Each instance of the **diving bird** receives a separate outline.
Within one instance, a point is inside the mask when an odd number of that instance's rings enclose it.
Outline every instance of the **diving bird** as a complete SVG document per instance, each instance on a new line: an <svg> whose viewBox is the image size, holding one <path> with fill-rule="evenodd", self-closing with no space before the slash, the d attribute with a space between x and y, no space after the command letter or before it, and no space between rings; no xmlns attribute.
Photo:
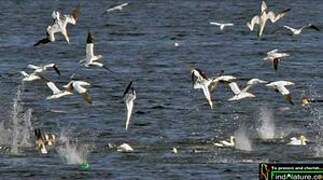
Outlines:
<svg viewBox="0 0 323 180"><path fill-rule="evenodd" d="M60 98L64 96L71 95L73 95L72 91L66 90L62 90L58 89L56 85L52 82L47 82L47 85L53 93L52 95L47 97L46 99L48 100L52 99L56 99Z"/></svg>
<svg viewBox="0 0 323 180"><path fill-rule="evenodd" d="M101 55L94 55L94 39L92 34L90 33L92 32L88 32L87 40L86 45L86 55L85 59L80 60L80 63L86 67L94 66L101 67L111 72L114 72L112 71L104 65L102 63L98 62L96 62L104 57Z"/></svg>
<svg viewBox="0 0 323 180"><path fill-rule="evenodd" d="M227 82L236 79L234 76L228 76L230 75L222 76L223 71L218 78L208 78L201 70L197 68L193 68L191 71L192 76L193 88L196 89L202 89L205 97L207 100L211 108L212 109L213 109L213 105L211 97L211 93L217 86L219 82Z"/></svg>
<svg viewBox="0 0 323 180"><path fill-rule="evenodd" d="M119 5L118 5L110 8L105 11L107 12L111 12L117 10L121 11L121 9L122 11L124 7L128 5L128 3L124 3Z"/></svg>
<svg viewBox="0 0 323 180"><path fill-rule="evenodd" d="M61 74L56 64L52 63L51 64L43 65L36 66L31 64L30 63L27 67L34 70L34 72L41 73L45 71L50 68L53 68L58 75L62 75Z"/></svg>
<svg viewBox="0 0 323 180"><path fill-rule="evenodd" d="M38 149L39 149L42 154L47 154L48 152L46 148L45 141L45 140L42 134L40 129L35 129L34 131L36 138L36 145Z"/></svg>
<svg viewBox="0 0 323 180"><path fill-rule="evenodd" d="M296 29L286 25L284 26L283 27L288 30L293 34L291 35L297 35L301 34L304 29L313 29L317 31L319 31L321 30L317 27L311 24L307 24L309 25L305 25L298 29Z"/></svg>
<svg viewBox="0 0 323 180"><path fill-rule="evenodd" d="M60 15L62 14L58 11L53 11L52 14L53 22L47 27L46 32L46 36L45 38L40 40L36 43L35 42L34 46L37 46L41 44L45 44L50 42L54 42L55 40L55 34L57 33L61 33L64 37L68 44L70 43L67 31L67 24L71 24L75 25L80 15L80 4L73 9L69 15Z"/></svg>
<svg viewBox="0 0 323 180"><path fill-rule="evenodd" d="M84 87L86 86L90 86L91 84L87 82L83 81L77 81L73 80L71 81L67 84L64 86L63 87L67 90L65 91L72 92L74 90L81 95L86 102L90 104L92 104L92 99L88 92L88 90Z"/></svg>
<svg viewBox="0 0 323 180"><path fill-rule="evenodd" d="M284 53L278 52L278 49L273 49L275 50L272 50L268 52L267 51L267 55L264 59L264 61L270 61L272 64L275 71L279 70L278 69L278 66L283 57L288 57L289 55L288 53Z"/></svg>
<svg viewBox="0 0 323 180"><path fill-rule="evenodd" d="M129 125L132 112L133 111L134 101L136 98L136 92L134 88L132 87L132 83L133 83L131 80L130 82L126 88L123 94L124 101L126 105L127 113L126 126L126 130L127 130Z"/></svg>
<svg viewBox="0 0 323 180"><path fill-rule="evenodd" d="M45 133L44 134L45 144L49 146L52 146L56 141L56 135L55 134Z"/></svg>
<svg viewBox="0 0 323 180"><path fill-rule="evenodd" d="M259 29L257 35L259 37L260 37L264 34L263 33L267 20L270 20L273 24L281 18L285 16L290 9L287 9L277 14L276 14L273 12L268 10L266 3L263 0L262 2L260 15L257 15L252 18L250 22L247 22L247 26L249 27L250 31L253 31L255 25L259 25Z"/></svg>
<svg viewBox="0 0 323 180"><path fill-rule="evenodd" d="M214 25L219 26L219 27L221 31L224 30L225 27L230 26L234 26L234 24L232 23L222 23L214 22L210 22L211 25Z"/></svg>
<svg viewBox="0 0 323 180"><path fill-rule="evenodd" d="M245 86L241 91L240 89L236 82L232 82L228 84L232 91L233 91L234 95L233 97L228 100L231 101L238 100L250 97L257 97L254 94L247 92L253 85L260 83L267 83L267 81L265 81L255 78L252 79L247 82L246 88Z"/></svg>
<svg viewBox="0 0 323 180"><path fill-rule="evenodd" d="M216 146L219 147L234 147L235 145L235 137L234 136L230 136L230 140L228 141L223 140L219 142L213 144Z"/></svg>
<svg viewBox="0 0 323 180"><path fill-rule="evenodd" d="M303 135L302 135L298 138L294 137L290 138L291 141L287 144L289 145L306 145L308 141L308 139Z"/></svg>
<svg viewBox="0 0 323 180"><path fill-rule="evenodd" d="M294 105L293 101L292 100L292 95L291 97L289 90L284 86L294 85L294 83L293 82L285 81L274 81L276 82L272 82L265 85L268 87L269 87L273 88L276 92L278 92L283 95L286 100L291 104Z"/></svg>

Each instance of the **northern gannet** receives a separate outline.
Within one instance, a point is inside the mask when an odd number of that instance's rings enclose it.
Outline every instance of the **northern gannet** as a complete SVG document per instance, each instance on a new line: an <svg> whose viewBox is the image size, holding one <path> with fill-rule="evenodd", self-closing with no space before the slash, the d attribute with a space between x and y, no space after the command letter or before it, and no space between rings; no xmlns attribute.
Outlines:
<svg viewBox="0 0 323 180"><path fill-rule="evenodd" d="M299 139L295 137L290 138L291 141L287 144L289 145L306 145L308 140L304 135L301 135Z"/></svg>
<svg viewBox="0 0 323 180"><path fill-rule="evenodd" d="M72 91L66 90L62 90L58 89L56 85L52 82L47 82L47 86L50 88L53 93L53 95L49 96L46 98L47 100L60 98L64 96L71 95L73 95Z"/></svg>
<svg viewBox="0 0 323 180"><path fill-rule="evenodd" d="M71 81L67 84L64 86L63 86L68 92L72 92L74 90L80 94L87 103L92 104L92 99L88 92L88 90L83 86L90 86L90 83L83 81L75 81L73 80Z"/></svg>
<svg viewBox="0 0 323 180"><path fill-rule="evenodd" d="M304 29L313 29L317 31L319 31L321 30L317 27L311 24L307 24L309 25L305 25L298 29L296 29L286 25L282 27L284 27L284 28L289 30L292 34L293 35L297 35L301 34Z"/></svg>
<svg viewBox="0 0 323 180"><path fill-rule="evenodd" d="M114 6L106 10L106 12L111 12L117 10L121 11L123 8L124 7L128 5L128 3L124 3L116 6Z"/></svg>
<svg viewBox="0 0 323 180"><path fill-rule="evenodd" d="M214 143L215 146L220 147L234 147L235 145L235 137L234 136L230 136L230 140L228 141L223 140L217 143Z"/></svg>
<svg viewBox="0 0 323 180"><path fill-rule="evenodd" d="M264 59L264 61L270 61L272 63L274 70L276 70L277 72L278 66L282 58L287 57L290 55L287 53L282 53L278 52L278 49L273 49L275 50L272 50L268 52L267 51L267 55Z"/></svg>
<svg viewBox="0 0 323 180"><path fill-rule="evenodd" d="M271 87L272 88L277 92L281 93L284 97L290 104L294 105L293 100L292 102L292 98L289 91L285 86L291 85L295 85L294 84L293 82L285 81L274 81L276 82L272 82L268 84L266 84L267 87Z"/></svg>
<svg viewBox="0 0 323 180"><path fill-rule="evenodd" d="M224 30L225 27L230 26L234 26L234 24L232 23L222 23L214 22L210 22L211 25L214 25L219 26L219 27L221 31Z"/></svg>
<svg viewBox="0 0 323 180"><path fill-rule="evenodd" d="M227 76L222 76L223 71L220 76L216 78L208 78L200 69L194 68L191 72L192 76L193 88L196 89L202 89L205 97L207 100L211 108L212 109L213 109L213 105L211 97L211 93L217 86L219 82L226 82L231 81L236 79L235 77L226 75Z"/></svg>
<svg viewBox="0 0 323 180"><path fill-rule="evenodd" d="M132 86L132 81L130 81L130 82L126 88L123 94L124 101L126 105L127 111L126 128L127 131L131 117L132 111L133 111L134 101L136 98L136 92L134 88Z"/></svg>
<svg viewBox="0 0 323 180"><path fill-rule="evenodd" d="M56 64L52 63L51 64L43 65L36 66L31 64L30 63L27 67L31 69L34 69L34 72L41 73L45 71L49 68L53 68L58 75L62 75L61 74Z"/></svg>
<svg viewBox="0 0 323 180"><path fill-rule="evenodd" d="M120 152L130 152L134 151L132 147L128 144L126 143L125 143L121 144L121 145L117 147L117 151Z"/></svg>
<svg viewBox="0 0 323 180"><path fill-rule="evenodd" d="M36 140L36 145L38 149L39 149L42 154L47 154L48 152L46 148L45 141L45 140L42 134L40 129L35 129L34 132L35 132Z"/></svg>
<svg viewBox="0 0 323 180"><path fill-rule="evenodd" d="M35 42L34 46L37 46L41 44L45 44L50 42L54 42L55 40L55 34L61 32L64 37L68 44L69 44L69 39L67 31L67 24L70 24L68 23L75 25L80 15L80 4L73 9L69 15L61 15L59 11L53 11L52 14L53 22L47 27L46 32L46 38L39 40L36 44Z"/></svg>
<svg viewBox="0 0 323 180"><path fill-rule="evenodd" d="M114 72L112 71L101 63L97 61L103 58L103 56L101 55L94 55L94 39L91 33L92 32L88 32L87 40L86 45L86 58L81 60L80 59L80 63L84 65L86 67L94 66L101 67L109 71Z"/></svg>
<svg viewBox="0 0 323 180"><path fill-rule="evenodd" d="M30 74L29 74L24 71L20 71L20 73L25 77L21 80L24 81L31 81L40 80L41 78L42 77L38 74L40 73L34 72Z"/></svg>
<svg viewBox="0 0 323 180"><path fill-rule="evenodd" d="M247 92L253 85L260 83L267 83L267 81L265 81L255 78L252 79L247 82L247 83L246 87L241 90L240 89L237 84L236 82L232 82L228 84L235 95L231 98L228 100L231 101L238 100L250 97L255 97L255 95L251 93Z"/></svg>
<svg viewBox="0 0 323 180"><path fill-rule="evenodd" d="M267 20L269 20L273 23L274 23L287 14L288 11L290 11L290 9L287 9L277 14L277 15L273 12L268 10L266 3L263 0L262 2L260 15L257 15L252 18L250 22L247 23L247 25L251 31L253 31L256 24L259 25L259 29L257 34L259 38L260 37L261 37L263 33Z"/></svg>

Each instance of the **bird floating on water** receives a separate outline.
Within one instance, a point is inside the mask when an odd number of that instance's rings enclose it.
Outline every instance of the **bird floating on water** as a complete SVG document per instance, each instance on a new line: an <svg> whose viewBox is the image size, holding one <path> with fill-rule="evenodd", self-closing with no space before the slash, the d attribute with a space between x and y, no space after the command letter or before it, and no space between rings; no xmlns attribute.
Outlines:
<svg viewBox="0 0 323 180"><path fill-rule="evenodd" d="M307 24L309 25L305 25L298 29L294 28L291 27L286 25L284 26L283 27L288 30L293 34L291 35L297 35L301 34L304 29L313 29L317 31L319 31L321 30L317 27L311 24Z"/></svg>
<svg viewBox="0 0 323 180"><path fill-rule="evenodd" d="M87 89L83 86L90 86L91 84L87 82L83 81L77 81L73 80L71 81L67 84L63 86L68 92L72 92L74 90L81 95L86 102L90 104L92 104L92 98L89 94Z"/></svg>
<svg viewBox="0 0 323 180"><path fill-rule="evenodd" d="M266 3L263 0L262 2L260 15L257 15L252 18L250 22L247 23L248 28L249 26L250 31L253 31L255 25L259 25L259 29L257 35L259 37L261 37L263 34L264 29L267 21L269 20L273 23L277 22L280 18L284 17L290 9L287 9L277 14L276 14L273 12L268 10Z"/></svg>
<svg viewBox="0 0 323 180"><path fill-rule="evenodd" d="M278 49L273 49L275 50L272 50L268 52L267 51L267 55L264 59L264 61L270 61L272 63L274 70L278 71L278 66L283 57L288 57L289 55L288 53L284 53L278 52Z"/></svg>
<svg viewBox="0 0 323 180"><path fill-rule="evenodd" d="M219 142L213 144L216 146L219 147L234 147L235 145L235 137L234 136L230 136L230 140L228 141L223 140Z"/></svg>
<svg viewBox="0 0 323 180"><path fill-rule="evenodd" d="M110 12L115 11L117 10L122 11L124 7L128 5L130 3L125 3L115 6L112 7L106 10L106 12Z"/></svg>
<svg viewBox="0 0 323 180"><path fill-rule="evenodd" d="M56 40L55 38L55 34L57 33L61 33L69 45L69 41L70 42L67 31L67 24L71 24L75 25L80 15L80 4L73 9L69 15L60 15L62 14L58 11L53 11L52 14L53 22L47 27L46 32L46 38L39 40L36 44L35 42L34 46L37 46L41 44L45 44L50 42L54 42Z"/></svg>
<svg viewBox="0 0 323 180"><path fill-rule="evenodd" d="M233 23L222 23L214 22L210 22L211 25L214 25L219 26L220 30L223 31L225 27L231 26L235 26L234 25Z"/></svg>
<svg viewBox="0 0 323 180"><path fill-rule="evenodd" d="M130 82L126 88L123 94L124 101L126 105L127 111L126 128L127 131L129 125L133 109L134 103L135 98L136 100L136 92L134 88L132 87L132 83L133 83L131 80Z"/></svg>
<svg viewBox="0 0 323 180"><path fill-rule="evenodd" d="M135 150L129 145L130 144L124 143L122 144L121 145L117 147L117 151L120 152L131 152Z"/></svg>
<svg viewBox="0 0 323 180"><path fill-rule="evenodd" d="M235 95L231 98L228 100L231 101L238 100L250 97L257 97L254 94L247 92L253 85L260 83L267 83L267 81L265 81L255 78L252 79L247 82L247 83L246 87L241 90L240 89L236 82L232 82L228 84Z"/></svg>
<svg viewBox="0 0 323 180"><path fill-rule="evenodd" d="M294 83L293 82L285 81L274 81L276 82L272 82L268 84L266 84L267 87L271 87L272 88L277 92L278 92L283 95L286 100L291 104L294 105L293 100L292 102L292 98L289 91L285 86L294 85Z"/></svg>
<svg viewBox="0 0 323 180"><path fill-rule="evenodd" d="M307 145L308 139L303 135L302 134L299 138L294 137L290 138L291 141L287 144L289 145Z"/></svg>

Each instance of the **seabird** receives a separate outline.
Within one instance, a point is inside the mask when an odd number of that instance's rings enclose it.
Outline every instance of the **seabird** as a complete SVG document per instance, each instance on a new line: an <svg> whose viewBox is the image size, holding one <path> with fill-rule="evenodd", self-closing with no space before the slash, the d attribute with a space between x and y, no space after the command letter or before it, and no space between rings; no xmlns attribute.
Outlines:
<svg viewBox="0 0 323 180"><path fill-rule="evenodd" d="M116 6L114 6L106 10L106 12L111 12L117 10L121 11L123 8L124 7L128 5L128 3L124 3Z"/></svg>
<svg viewBox="0 0 323 180"><path fill-rule="evenodd" d="M37 46L41 44L45 44L50 42L54 42L55 40L55 34L59 32L62 33L62 34L69 45L69 39L67 31L67 24L70 24L68 23L75 25L80 15L80 4L73 9L69 15L65 15L61 16L59 11L53 11L52 14L53 22L47 27L46 32L46 38L39 40L36 44L35 42L34 46Z"/></svg>
<svg viewBox="0 0 323 180"><path fill-rule="evenodd" d="M277 72L278 66L282 58L287 57L290 55L287 53L282 53L278 52L278 49L273 49L275 50L272 50L268 52L267 51L267 55L264 59L264 61L270 61L272 63L274 70L276 70Z"/></svg>
<svg viewBox="0 0 323 180"><path fill-rule="evenodd" d="M40 129L36 129L34 130L36 138L36 143L37 147L40 151L43 154L47 154L48 152L45 145L45 140L42 134Z"/></svg>
<svg viewBox="0 0 323 180"><path fill-rule="evenodd" d="M271 87L272 88L277 92L281 93L284 97L290 104L294 105L293 100L292 102L292 98L289 91L285 86L291 85L295 85L294 84L293 82L285 81L274 81L276 82L272 82L268 84L266 84L267 87Z"/></svg>
<svg viewBox="0 0 323 180"><path fill-rule="evenodd" d="M56 142L56 135L55 134L51 134L45 133L44 138L45 136L45 141L46 145L51 146Z"/></svg>
<svg viewBox="0 0 323 180"><path fill-rule="evenodd" d="M238 100L250 97L257 97L254 94L247 92L253 85L260 83L267 83L267 81L265 81L255 78L252 79L247 82L247 83L246 87L241 90L240 89L236 82L232 82L228 84L231 89L235 95L231 98L228 100L231 101Z"/></svg>
<svg viewBox="0 0 323 180"><path fill-rule="evenodd" d="M40 77L39 74L40 73L34 72L30 74L29 74L24 71L20 71L20 73L25 77L21 80L24 81L32 81L39 80L41 79L41 75Z"/></svg>
<svg viewBox="0 0 323 180"><path fill-rule="evenodd" d="M72 91L66 90L62 90L58 89L56 85L52 82L47 82L47 86L52 90L53 94L54 95L49 96L46 98L47 100L60 98L64 96L71 95L73 95Z"/></svg>
<svg viewBox="0 0 323 180"><path fill-rule="evenodd" d="M260 37L261 37L263 33L266 23L268 19L273 23L274 23L287 14L288 11L290 11L290 9L287 9L277 14L277 15L273 12L268 10L266 3L263 0L262 2L260 15L258 15L254 16L251 20L251 22L248 22L247 25L252 32L256 24L259 25L259 30L257 34L259 38Z"/></svg>
<svg viewBox="0 0 323 180"><path fill-rule="evenodd" d="M128 144L126 143L125 143L121 144L121 145L117 147L117 151L120 152L130 152L134 151L132 147Z"/></svg>
<svg viewBox="0 0 323 180"><path fill-rule="evenodd" d="M287 144L289 145L306 145L308 141L308 139L303 135L301 135L299 139L295 137L290 138L291 141Z"/></svg>
<svg viewBox="0 0 323 180"><path fill-rule="evenodd" d="M319 31L321 30L317 27L311 24L307 24L309 25L305 25L298 29L296 29L286 25L282 27L284 27L286 29L291 30L289 31L293 34L291 35L297 35L301 34L304 29L313 29L317 31Z"/></svg>
<svg viewBox="0 0 323 180"><path fill-rule="evenodd" d="M136 92L134 88L132 86L132 81L130 81L130 82L126 88L126 89L123 94L124 101L126 105L127 111L126 129L127 131L128 127L130 120L133 109L134 103L135 98L136 100Z"/></svg>
<svg viewBox="0 0 323 180"><path fill-rule="evenodd" d="M30 63L27 67L31 69L34 69L34 72L41 73L45 71L49 68L53 68L58 75L62 75L61 74L56 64L52 63L51 64L43 65L36 66L31 64Z"/></svg>
<svg viewBox="0 0 323 180"><path fill-rule="evenodd" d="M211 25L214 25L219 26L221 31L223 31L226 26L234 26L234 24L232 23L222 23L214 22L210 22Z"/></svg>
<svg viewBox="0 0 323 180"><path fill-rule="evenodd" d="M67 90L65 91L72 92L74 90L80 94L87 103L92 104L92 99L88 92L88 90L83 86L90 86L91 84L87 82L83 81L75 81L73 80L71 81L67 84L64 86L63 87Z"/></svg>
<svg viewBox="0 0 323 180"><path fill-rule="evenodd" d="M90 33L92 32L88 32L87 40L86 45L86 58L81 60L80 63L84 65L86 67L94 66L101 67L111 72L114 72L112 71L101 63L97 61L103 58L103 56L101 55L94 55L94 39L92 34Z"/></svg>
<svg viewBox="0 0 323 180"><path fill-rule="evenodd" d="M215 146L220 147L234 147L235 145L235 137L234 136L230 136L230 140L228 141L223 140L217 143L214 143Z"/></svg>
<svg viewBox="0 0 323 180"><path fill-rule="evenodd" d="M222 76L223 71L220 76L212 79L207 77L200 69L196 68L193 68L191 72L192 76L193 88L196 89L202 89L205 97L207 100L211 108L212 109L213 109L213 105L211 97L211 93L217 86L219 82L231 81L237 78L234 78L236 77L225 75L227 76Z"/></svg>

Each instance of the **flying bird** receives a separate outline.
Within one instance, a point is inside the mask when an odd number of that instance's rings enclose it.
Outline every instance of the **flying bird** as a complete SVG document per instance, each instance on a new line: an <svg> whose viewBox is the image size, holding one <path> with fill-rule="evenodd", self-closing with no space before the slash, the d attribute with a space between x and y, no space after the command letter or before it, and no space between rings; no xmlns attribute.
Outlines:
<svg viewBox="0 0 323 180"><path fill-rule="evenodd" d="M83 86L90 86L91 84L87 82L83 81L75 81L73 80L71 81L67 84L64 86L63 87L67 90L65 91L72 92L74 90L81 95L86 102L90 104L92 104L92 99L88 92L88 90Z"/></svg>
<svg viewBox="0 0 323 180"><path fill-rule="evenodd" d="M36 66L31 64L30 63L27 67L34 70L34 72L41 73L45 71L50 68L53 68L58 75L62 75L61 74L56 64L52 63L51 64L43 65Z"/></svg>
<svg viewBox="0 0 323 180"><path fill-rule="evenodd" d="M270 61L272 63L274 70L278 71L278 66L283 57L288 57L289 55L288 53L284 53L278 52L278 49L273 49L275 50L272 50L268 52L267 51L267 55L264 59L264 61Z"/></svg>
<svg viewBox="0 0 323 180"><path fill-rule="evenodd" d="M228 100L230 101L238 100L250 97L257 97L253 94L248 92L249 89L254 85L260 83L267 83L267 81L265 81L255 78L252 79L247 82L247 83L246 87L241 90L240 89L236 82L232 82L228 84L232 91L233 91L234 95L233 97Z"/></svg>
<svg viewBox="0 0 323 180"><path fill-rule="evenodd" d="M133 83L131 80L130 82L126 88L123 94L124 101L126 105L127 111L126 129L127 131L130 122L132 111L133 111L134 101L136 98L136 92L134 88L132 87L132 83Z"/></svg>
<svg viewBox="0 0 323 180"><path fill-rule="evenodd" d="M291 35L297 35L301 34L304 29L313 29L317 31L319 31L321 30L317 27L311 24L307 24L309 25L305 25L298 29L296 29L286 25L284 26L283 27L288 30L293 34Z"/></svg>
<svg viewBox="0 0 323 180"><path fill-rule="evenodd" d="M234 26L234 24L232 23L222 23L214 22L210 22L211 25L214 25L219 26L220 30L223 31L225 27L230 26Z"/></svg>
<svg viewBox="0 0 323 180"><path fill-rule="evenodd" d="M222 73L224 72L221 72L220 76L216 78L208 78L201 70L197 68L193 68L191 71L192 76L193 88L196 89L202 89L205 97L207 100L211 108L212 109L213 109L213 105L211 97L211 93L217 86L219 82L227 82L236 79L235 77L226 75L227 76L222 76Z"/></svg>
<svg viewBox="0 0 323 180"><path fill-rule="evenodd" d="M308 140L304 135L302 135L298 138L294 137L290 138L291 141L287 144L289 145L306 145Z"/></svg>
<svg viewBox="0 0 323 180"><path fill-rule="evenodd" d="M67 31L67 24L71 24L75 25L80 15L80 4L73 9L69 15L60 15L62 14L58 11L53 11L52 14L53 22L47 27L46 32L46 36L45 38L40 40L36 43L35 42L34 46L37 46L41 44L45 44L50 42L54 42L55 40L55 34L57 33L61 33L64 37L68 44L70 43Z"/></svg>
<svg viewBox="0 0 323 180"><path fill-rule="evenodd" d="M277 92L278 92L283 95L286 100L291 104L294 105L293 101L292 100L292 96L291 96L289 91L286 87L286 86L293 85L295 84L293 82L285 81L274 81L276 82L272 82L268 84L266 84L267 87L271 87L272 88Z"/></svg>
<svg viewBox="0 0 323 180"><path fill-rule="evenodd" d="M219 147L234 147L235 145L235 137L234 136L230 136L230 140L228 141L223 140L219 142L213 144L216 146Z"/></svg>
<svg viewBox="0 0 323 180"><path fill-rule="evenodd" d="M117 11L116 10L122 11L124 7L128 5L128 3L125 3L118 5L110 8L105 11L107 12Z"/></svg>
<svg viewBox="0 0 323 180"><path fill-rule="evenodd" d="M86 45L86 58L81 60L80 59L80 63L86 67L94 66L101 67L111 72L114 72L108 68L104 65L102 63L98 62L96 62L104 57L101 55L94 55L94 39L92 34L90 33L92 32L88 32L87 40Z"/></svg>
<svg viewBox="0 0 323 180"><path fill-rule="evenodd" d="M40 73L34 72L30 74L29 74L24 71L20 71L20 73L25 77L21 80L24 81L31 81L40 80L41 78L42 77L38 74Z"/></svg>
<svg viewBox="0 0 323 180"><path fill-rule="evenodd" d="M60 98L64 96L71 95L73 95L72 91L66 90L62 90L58 89L56 85L52 82L47 82L47 85L53 93L52 95L47 97L46 99L48 100L52 99L56 99Z"/></svg>
<svg viewBox="0 0 323 180"><path fill-rule="evenodd" d="M266 3L263 0L262 2L260 15L257 15L252 18L250 22L247 23L248 28L249 26L250 31L253 31L255 25L259 25L259 29L257 35L259 37L261 37L263 34L264 29L267 21L270 20L273 24L281 18L285 16L290 9L287 9L277 14L276 14L273 12L268 10Z"/></svg>

